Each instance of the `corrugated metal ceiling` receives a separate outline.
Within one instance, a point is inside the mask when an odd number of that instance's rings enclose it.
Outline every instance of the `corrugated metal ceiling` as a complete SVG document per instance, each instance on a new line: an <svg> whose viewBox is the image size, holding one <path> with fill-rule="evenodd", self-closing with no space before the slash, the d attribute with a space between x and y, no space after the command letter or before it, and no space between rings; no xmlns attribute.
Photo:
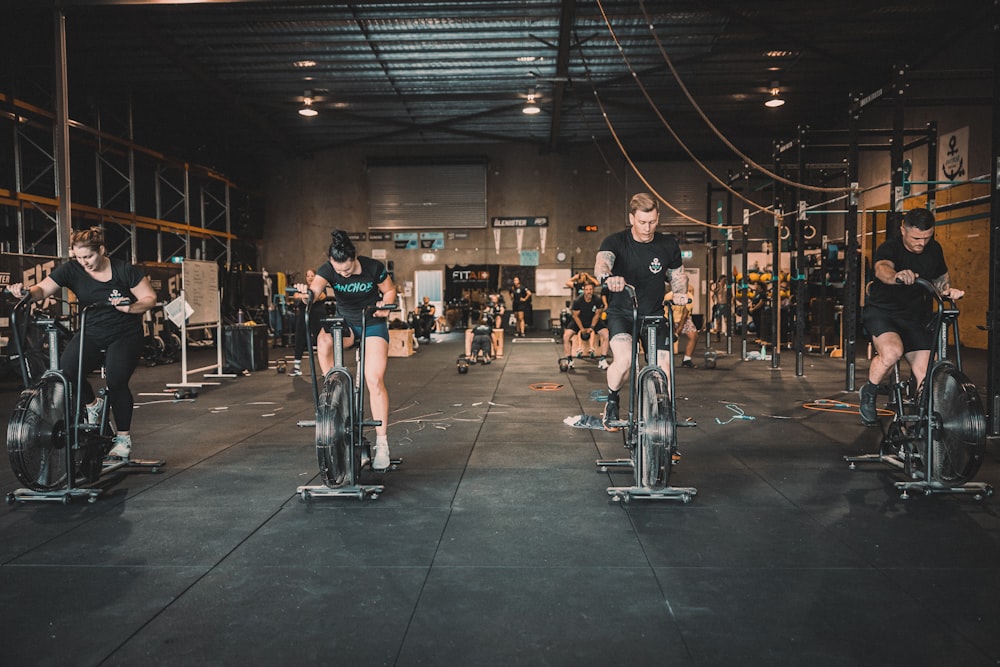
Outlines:
<svg viewBox="0 0 1000 667"><path fill-rule="evenodd" d="M915 103L948 104L949 97L977 104L991 104L992 44L989 1L892 0L859 2L638 0L505 0L450 2L289 2L243 1L178 4L131 0L63 0L67 38L72 114L85 122L95 103L105 109L127 97L132 100L137 140L189 142L217 160L265 160L338 146L386 144L462 144L521 141L549 151L611 137L601 111L601 104L626 147L646 155L679 151L635 82L629 63L665 118L694 150L710 158L723 149L683 95L668 67L660 43L704 113L736 144L766 160L771 140L793 136L797 124L843 128L850 92L868 93L890 82L893 62L910 65ZM52 55L53 11L27 2L10 13L5 88L24 99L45 88L27 82ZM770 81L778 81L788 103L776 111L762 106ZM320 114L306 119L296 113L308 89ZM531 118L520 111L533 90L543 112ZM948 95L934 97L946 84Z"/></svg>

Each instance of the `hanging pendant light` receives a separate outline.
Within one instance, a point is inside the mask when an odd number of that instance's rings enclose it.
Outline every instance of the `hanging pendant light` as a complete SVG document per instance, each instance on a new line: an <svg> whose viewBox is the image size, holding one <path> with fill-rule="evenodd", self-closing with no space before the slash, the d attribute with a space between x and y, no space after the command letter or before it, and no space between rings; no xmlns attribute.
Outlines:
<svg viewBox="0 0 1000 667"><path fill-rule="evenodd" d="M769 95L764 104L767 108L775 108L783 106L785 104L785 100L781 97L781 93L779 83L776 81L772 81L769 90Z"/></svg>
<svg viewBox="0 0 1000 667"><path fill-rule="evenodd" d="M297 110L300 116L307 117L314 117L318 115L318 111L312 106L313 102L312 91L306 90L303 99L303 106Z"/></svg>
<svg viewBox="0 0 1000 667"><path fill-rule="evenodd" d="M522 113L529 115L537 115L541 110L536 101L536 95L533 90L528 92L527 99L525 105L522 109Z"/></svg>

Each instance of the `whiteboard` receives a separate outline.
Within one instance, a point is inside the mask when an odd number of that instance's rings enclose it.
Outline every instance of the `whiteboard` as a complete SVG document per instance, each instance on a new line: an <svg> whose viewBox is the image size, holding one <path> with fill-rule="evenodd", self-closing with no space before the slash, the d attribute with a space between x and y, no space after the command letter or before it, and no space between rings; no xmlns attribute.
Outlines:
<svg viewBox="0 0 1000 667"><path fill-rule="evenodd" d="M220 308L218 278L218 267L215 262L186 259L182 262L182 287L186 301L194 311L186 323L190 326L217 323L220 318Z"/></svg>
<svg viewBox="0 0 1000 667"><path fill-rule="evenodd" d="M535 275L535 294L542 296L565 296L569 291L565 284L572 276L571 269L537 269Z"/></svg>

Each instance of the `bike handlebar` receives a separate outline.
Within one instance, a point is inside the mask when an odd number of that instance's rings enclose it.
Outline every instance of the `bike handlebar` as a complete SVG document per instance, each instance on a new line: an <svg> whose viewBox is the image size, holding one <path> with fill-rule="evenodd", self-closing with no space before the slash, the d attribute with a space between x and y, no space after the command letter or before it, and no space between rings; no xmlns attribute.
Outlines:
<svg viewBox="0 0 1000 667"><path fill-rule="evenodd" d="M365 311L368 316L374 315L374 313L381 311L394 311L399 310L398 304L392 304L374 305L366 307Z"/></svg>
<svg viewBox="0 0 1000 667"><path fill-rule="evenodd" d="M945 301L947 301L954 305L954 300L949 297L941 295L935 286L932 282L920 277L915 277L913 284L921 286L929 292L938 304L939 309L943 309L945 306ZM904 284L898 277L894 280L896 284Z"/></svg>

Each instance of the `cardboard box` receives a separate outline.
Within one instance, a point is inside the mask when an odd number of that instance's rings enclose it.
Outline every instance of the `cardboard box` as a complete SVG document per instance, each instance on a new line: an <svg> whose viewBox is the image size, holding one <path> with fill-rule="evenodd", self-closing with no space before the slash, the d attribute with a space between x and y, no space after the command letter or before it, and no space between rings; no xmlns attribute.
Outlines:
<svg viewBox="0 0 1000 667"><path fill-rule="evenodd" d="M414 339L412 329L389 329L389 346L388 357L407 357L414 354Z"/></svg>

